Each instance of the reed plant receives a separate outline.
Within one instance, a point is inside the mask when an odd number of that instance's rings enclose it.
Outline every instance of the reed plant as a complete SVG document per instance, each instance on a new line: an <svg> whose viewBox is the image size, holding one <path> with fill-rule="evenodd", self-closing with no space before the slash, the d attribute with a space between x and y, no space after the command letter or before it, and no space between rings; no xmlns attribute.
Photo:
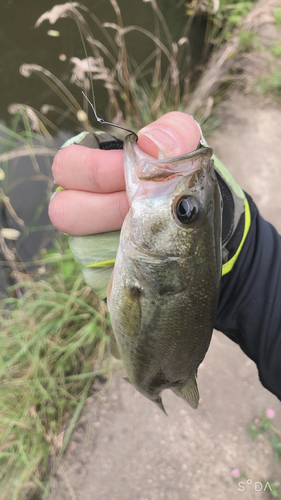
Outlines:
<svg viewBox="0 0 281 500"><path fill-rule="evenodd" d="M45 20L53 24L61 18L68 18L77 23L81 33L85 50L85 58L81 60L74 56L71 60L73 67L70 81L82 89L88 97L94 100L91 90L91 79L95 84L99 80L107 91L108 99L106 117L109 121L138 128L157 118L168 111L183 109L189 83L189 75L186 70L183 79L181 69L185 64L185 68L190 69L190 49L188 35L190 28L189 20L177 42L173 41L167 24L155 0L142 0L151 6L154 23L154 30L153 34L143 27L134 25L124 26L121 11L117 0L108 0L116 16L116 23L101 23L94 13L85 6L77 2L68 2L62 5L56 5L49 11L44 13L35 23L38 28ZM54 91L59 95L74 119L82 122L83 129L89 130L90 125L88 119L88 105L85 99L84 106L85 114L67 88L51 73L38 65L24 64L21 68L21 75L28 77L33 73L43 78ZM128 48L127 39L133 32L151 40L154 47L150 55L137 65ZM94 37L90 24L93 23L93 28L98 28L106 43L102 43ZM62 115L66 110L62 108L56 111ZM43 112L47 111L48 107L43 107ZM162 39L159 32L163 34Z"/></svg>
<svg viewBox="0 0 281 500"><path fill-rule="evenodd" d="M99 301L90 288L85 286L81 272L68 247L66 236L62 235L56 237L51 248L35 256L31 262L22 262L19 251L20 245L31 232L38 230L48 232L52 225L36 226L36 220L49 199L53 184L50 161L56 152L52 139L45 125L49 126L44 116L28 107L12 106L10 111L15 113L11 130L0 124L2 134L0 148L1 203L0 252L1 268L10 278L6 296L0 304L0 498L4 500L30 499L36 490L40 498L47 498L51 479L66 447L72 431L78 421L86 398L93 393L91 388L95 377L108 376L110 372L110 363L107 354L110 322L105 305ZM22 182L29 181L34 184L43 180L47 184L47 196L36 209L31 225L27 227L16 211L9 196L12 189ZM29 158L34 173L27 179L19 174L22 157ZM42 173L37 160L40 155L47 163L46 173Z"/></svg>
<svg viewBox="0 0 281 500"><path fill-rule="evenodd" d="M12 285L22 280L21 273L26 272L28 265L23 263L20 256L19 249L31 232L40 231L47 236L52 228L51 223L43 226L38 224L40 217L48 202L53 185L51 173L51 161L56 152L53 140L44 123L40 118L40 114L30 107L22 105L11 105L9 109L13 116L11 129L0 123L0 131L1 135L0 142L0 208L1 212L0 227L0 271L6 275L8 284ZM41 201L35 207L33 216L28 225L22 218L22 213L32 206L31 200L22 199L21 204L13 194L13 190L23 184L30 183L30 191L39 182L45 185ZM21 173L24 158L26 170L22 175ZM20 288L14 291L17 296L21 295ZM17 208L15 208L14 201L16 201Z"/></svg>
<svg viewBox="0 0 281 500"><path fill-rule="evenodd" d="M73 56L70 61L73 65L70 82L83 90L88 98L92 99L96 108L94 90L99 80L107 93L107 109L101 111L105 120L131 128L138 129L168 112L176 110L187 111L192 101L198 79L204 69L212 50L227 41L233 35L233 30L241 27L246 16L254 7L256 0L193 0L185 2L186 8L186 22L181 34L176 41L172 39L167 23L155 0L141 0L150 5L154 24L153 33L143 27L135 25L124 26L121 10L117 0L105 0L114 11L116 22L101 22L93 11L78 2L68 2L54 7L40 16L35 26L39 27L45 21L54 24L62 18L68 18L78 25L81 35L85 56L83 60ZM85 98L82 110L78 102L71 94L67 87L46 69L34 64L24 64L21 68L21 75L28 77L34 72L41 77L60 97L65 106L61 108L44 105L41 112L46 113L50 110L62 116L67 116L76 122L79 130L92 130L93 128L88 118L88 104ZM201 15L204 42L200 58L195 66L191 60L191 50L189 38L194 18ZM144 40L149 39L154 47L148 57L136 63L132 43L132 35L142 36ZM94 36L98 29L103 43ZM245 49L249 50L249 42Z"/></svg>

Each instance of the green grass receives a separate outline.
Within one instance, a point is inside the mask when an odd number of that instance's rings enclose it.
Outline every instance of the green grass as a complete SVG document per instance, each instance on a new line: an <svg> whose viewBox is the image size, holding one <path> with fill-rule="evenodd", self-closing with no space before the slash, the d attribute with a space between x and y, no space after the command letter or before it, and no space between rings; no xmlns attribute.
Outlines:
<svg viewBox="0 0 281 500"><path fill-rule="evenodd" d="M54 248L37 255L31 263L22 263L17 252L18 245L32 232L38 230L49 230L49 225L44 227L36 225L42 210L48 201L48 195L34 211L32 226L27 227L15 211L9 199L9 192L17 185L28 180L17 175L23 157L29 157L34 169L34 174L30 180L36 189L36 180L45 181L50 193L53 188L50 160L56 151L46 127L34 110L23 106L16 111L11 130L0 124L1 137L0 141L1 181L0 197L9 215L5 221L5 229L14 224L20 229L18 239L13 241L1 236L1 258L12 271L9 296L1 301L0 312L0 494L1 500L26 500L36 491L38 497L47 499L51 478L56 470L87 397L92 393L92 383L96 376L105 377L111 373L107 354L110 328L110 320L105 306L85 284L79 267L66 244L67 238L61 235L54 240ZM36 159L37 155L44 156L50 175L41 173Z"/></svg>
<svg viewBox="0 0 281 500"><path fill-rule="evenodd" d="M239 44L239 51L242 53L249 52L257 47L257 43L259 39L258 34L252 31L247 32L249 31L240 30L238 34Z"/></svg>
<svg viewBox="0 0 281 500"><path fill-rule="evenodd" d="M255 80L256 87L259 93L263 96L269 94L270 94L279 101L281 100L281 69L276 69L272 74L268 75L262 75L258 78Z"/></svg>
<svg viewBox="0 0 281 500"><path fill-rule="evenodd" d="M252 421L248 422L248 431L253 440L257 440L265 442L270 444L272 448L275 460L279 461L281 457L281 432L273 423L274 413L269 418L266 413L266 411L272 412L272 410L266 410L264 408L259 417L257 417ZM271 498L281 498L281 488L280 477L277 481L267 480L260 481L264 486L264 492L265 490L265 486L266 484L266 489ZM239 481L240 477L236 479ZM244 475L243 477L248 478Z"/></svg>
<svg viewBox="0 0 281 500"><path fill-rule="evenodd" d="M274 45L270 48L271 53L274 55L278 57L281 57L281 43L279 41L275 41Z"/></svg>
<svg viewBox="0 0 281 500"><path fill-rule="evenodd" d="M256 3L256 0L235 0L231 2L228 0L220 0L216 5L218 9L214 12L215 3L213 1L203 2L198 2L194 1L191 3L192 9L189 4L186 12L190 15L194 15L198 12L206 12L208 15L208 24L205 39L205 45L211 44L218 45L230 39L235 28L239 28L242 24L245 18L254 7ZM209 53L206 49L204 53Z"/></svg>
<svg viewBox="0 0 281 500"><path fill-rule="evenodd" d="M71 277L74 264L67 250L60 259L59 253L48 253L42 265L51 276L46 280L36 282L32 280L23 283L25 293L20 299L8 298L2 302L0 310L0 326L1 330L0 345L1 358L0 365L0 500L18 500L25 491L26 499L36 489L42 494L42 498L47 498L51 478L64 451L74 426L80 415L85 400L91 392L91 386L95 376L108 374L109 370L108 360L104 362L109 340L110 322L105 306L98 301L95 295L89 288L84 286L81 272L76 270L76 278ZM63 444L59 445L58 435L63 436ZM49 261L56 262L55 267L50 267Z"/></svg>
<svg viewBox="0 0 281 500"><path fill-rule="evenodd" d="M274 9L274 18L275 22L278 27L281 27L281 7L278 7Z"/></svg>
<svg viewBox="0 0 281 500"><path fill-rule="evenodd" d="M248 431L252 438L253 439L258 438L267 442L271 444L273 450L274 458L278 461L281 457L281 432L273 423L273 417L269 418L266 414L266 410L264 408L260 416L249 422L248 427Z"/></svg>

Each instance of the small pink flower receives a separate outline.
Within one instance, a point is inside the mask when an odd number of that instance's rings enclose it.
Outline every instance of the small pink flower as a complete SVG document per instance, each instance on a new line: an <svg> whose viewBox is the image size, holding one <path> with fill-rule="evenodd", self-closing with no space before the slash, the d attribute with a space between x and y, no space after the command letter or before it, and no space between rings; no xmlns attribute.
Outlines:
<svg viewBox="0 0 281 500"><path fill-rule="evenodd" d="M239 469L233 469L231 472L231 476L234 478L236 478L240 476L240 472Z"/></svg>
<svg viewBox="0 0 281 500"><path fill-rule="evenodd" d="M259 424L260 422L260 418L255 418L254 421L255 424Z"/></svg>
<svg viewBox="0 0 281 500"><path fill-rule="evenodd" d="M273 419L275 416L275 411L273 409L267 408L265 414L266 412L266 417L269 419Z"/></svg>

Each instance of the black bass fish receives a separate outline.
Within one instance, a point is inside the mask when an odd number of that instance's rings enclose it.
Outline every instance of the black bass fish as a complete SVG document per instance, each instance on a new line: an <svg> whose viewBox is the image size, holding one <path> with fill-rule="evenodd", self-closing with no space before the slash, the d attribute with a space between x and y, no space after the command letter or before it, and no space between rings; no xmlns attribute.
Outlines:
<svg viewBox="0 0 281 500"><path fill-rule="evenodd" d="M108 289L108 303L114 335L111 339L111 351L114 356L122 359L130 381L139 392L154 402L165 412L160 394L165 389L170 388L193 408L198 408L199 395L196 380L197 370L207 351L210 343L218 301L221 275L221 195L212 160L212 149L204 147L180 157L156 160L141 151L133 134L125 137L124 154L126 187L131 206L122 227L119 247L113 274Z"/></svg>

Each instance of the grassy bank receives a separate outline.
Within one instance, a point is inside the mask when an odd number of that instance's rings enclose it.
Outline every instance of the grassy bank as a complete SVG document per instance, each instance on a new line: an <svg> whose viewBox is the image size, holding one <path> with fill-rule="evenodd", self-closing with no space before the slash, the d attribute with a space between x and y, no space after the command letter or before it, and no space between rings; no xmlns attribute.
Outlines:
<svg viewBox="0 0 281 500"><path fill-rule="evenodd" d="M76 272L76 278L69 272L73 267L71 258L67 252L62 256L54 252L42 261L42 265L48 267L49 278L38 281L31 280L23 282L25 292L21 298L8 298L2 302L0 310L0 349L1 355L0 370L0 495L3 500L15 500L19 498L28 498L36 489L47 499L49 481L65 449L74 426L78 419L86 399L92 392L91 387L95 377L102 377L109 373L109 365L106 356L109 338L110 322L105 306L99 302L89 287L85 287L80 272ZM56 261L56 266L47 264L48 260Z"/></svg>
<svg viewBox="0 0 281 500"><path fill-rule="evenodd" d="M67 246L67 237L62 235L56 237L50 250L45 250L35 256L31 262L21 262L21 244L36 230L42 231L43 239L49 239L50 224L43 227L36 224L42 211L48 202L53 184L50 167L50 160L56 151L48 131L39 114L29 108L23 106L16 109L13 126L10 130L1 124L0 160L1 164L1 213L0 238L1 272L7 273L10 286L0 305L0 500L14 500L32 498L35 491L38 498L47 498L51 479L82 411L85 399L93 393L92 385L97 376L104 382L110 373L109 359L107 355L110 327L110 320L105 306L85 284L80 270ZM36 181L46 182L46 194L35 211L30 227L20 217L20 207L16 211L9 197L13 188L28 180L20 175L22 157L30 164L30 183L36 190ZM44 174L40 169L39 157L45 157L48 165L43 164Z"/></svg>

